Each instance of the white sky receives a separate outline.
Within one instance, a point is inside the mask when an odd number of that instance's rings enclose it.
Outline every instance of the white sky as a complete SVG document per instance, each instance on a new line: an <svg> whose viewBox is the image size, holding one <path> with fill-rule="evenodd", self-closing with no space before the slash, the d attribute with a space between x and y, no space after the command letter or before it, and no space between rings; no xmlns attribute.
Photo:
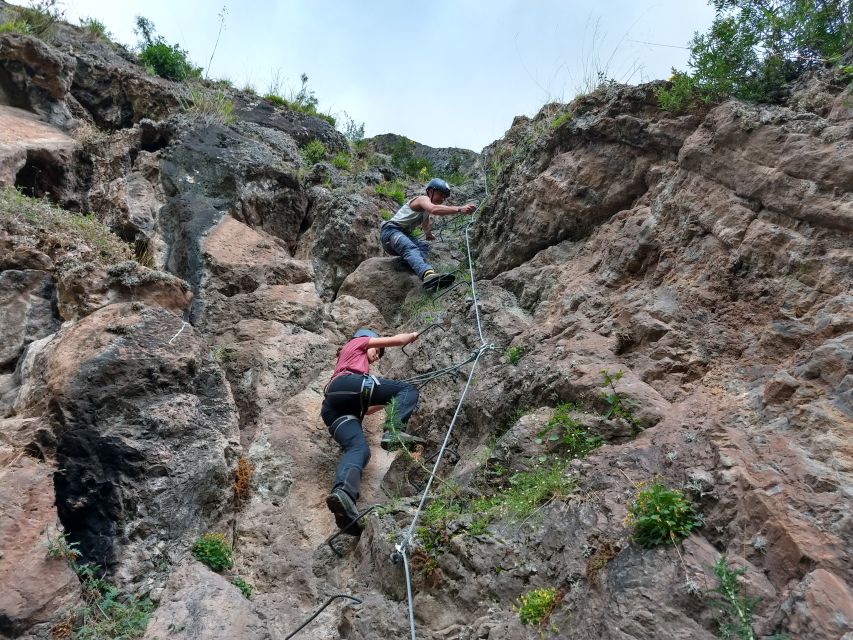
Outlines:
<svg viewBox="0 0 853 640"><path fill-rule="evenodd" d="M133 46L138 40L133 31L136 14L149 18L169 44L179 44L197 65L206 68L215 44L223 1L227 8L224 28L209 71L209 78L229 78L239 89L250 83L260 94L266 93L277 72L282 82L282 95L298 88L300 73L307 73L321 110L337 114L345 111L356 121L365 123L367 137L392 131L433 147L455 146L477 150L503 135L515 115L535 113L546 101L569 100L592 82L599 68L618 81L636 83L669 76L671 67L685 68L689 51L683 49L696 31L705 32L713 20L713 8L704 0L415 0L243 0L104 0L63 0L69 22L89 16L102 20L117 41Z"/></svg>

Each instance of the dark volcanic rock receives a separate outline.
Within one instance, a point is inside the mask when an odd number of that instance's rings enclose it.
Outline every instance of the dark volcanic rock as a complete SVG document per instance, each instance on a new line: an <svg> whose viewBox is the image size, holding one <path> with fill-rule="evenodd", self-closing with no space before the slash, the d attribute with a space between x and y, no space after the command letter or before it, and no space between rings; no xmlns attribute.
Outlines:
<svg viewBox="0 0 853 640"><path fill-rule="evenodd" d="M138 582L156 573L160 556L166 558L176 545L185 547L195 536L216 524L227 512L232 496L231 473L239 451L236 412L221 370L210 359L195 330L167 311L135 302L106 306L59 333L37 357L35 367L42 385L19 403L24 414L48 410L55 423L57 472L54 479L59 516L70 539L78 543L85 559L117 570L121 580Z"/></svg>

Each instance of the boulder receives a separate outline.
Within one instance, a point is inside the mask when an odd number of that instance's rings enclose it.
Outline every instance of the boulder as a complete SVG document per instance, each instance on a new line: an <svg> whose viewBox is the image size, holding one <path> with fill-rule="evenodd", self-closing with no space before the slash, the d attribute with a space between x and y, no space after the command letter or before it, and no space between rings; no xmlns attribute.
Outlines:
<svg viewBox="0 0 853 640"><path fill-rule="evenodd" d="M265 619L239 590L224 577L213 572L199 562L190 560L183 563L171 574L161 597L160 602L149 623L144 636L145 640L168 638L191 640L217 640L223 638L244 638L248 640L266 640L272 638Z"/></svg>
<svg viewBox="0 0 853 640"><path fill-rule="evenodd" d="M153 584L164 554L175 548L184 548L227 515L233 495L232 474L239 452L236 410L224 377L194 329L166 310L137 303L109 304L64 329L34 356L28 388L19 395L17 410L23 416L48 414L55 430L57 471L55 478L56 506L69 539L77 543L85 561L98 563L115 573L117 581Z"/></svg>

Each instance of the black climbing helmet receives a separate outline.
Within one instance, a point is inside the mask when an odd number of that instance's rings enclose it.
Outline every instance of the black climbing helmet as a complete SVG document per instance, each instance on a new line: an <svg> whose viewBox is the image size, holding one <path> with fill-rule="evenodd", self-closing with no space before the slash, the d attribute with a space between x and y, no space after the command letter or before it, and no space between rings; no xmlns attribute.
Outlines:
<svg viewBox="0 0 853 640"><path fill-rule="evenodd" d="M449 197L451 191L450 187L446 181L442 179L438 178L433 178L426 186L425 191L432 189L443 193L445 197Z"/></svg>
<svg viewBox="0 0 853 640"><path fill-rule="evenodd" d="M361 337L365 337L376 338L381 337L377 333L369 329L365 328L360 328L356 330L352 337L353 339ZM380 358L384 355L385 348L379 348L379 352Z"/></svg>

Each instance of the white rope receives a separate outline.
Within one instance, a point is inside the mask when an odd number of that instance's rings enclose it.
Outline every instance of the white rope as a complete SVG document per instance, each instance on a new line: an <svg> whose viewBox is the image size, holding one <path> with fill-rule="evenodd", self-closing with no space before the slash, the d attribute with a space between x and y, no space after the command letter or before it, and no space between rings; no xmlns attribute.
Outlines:
<svg viewBox="0 0 853 640"><path fill-rule="evenodd" d="M178 331L168 342L168 344L172 344L175 339L180 335L187 326L189 326L189 323L185 321L182 321L182 325L180 329Z"/></svg>
<svg viewBox="0 0 853 640"><path fill-rule="evenodd" d="M480 344L473 361L472 367L465 385L463 389L436 460L425 487L419 504L410 526L401 540L395 547L395 554L399 554L402 559L405 573L410 625L411 639L417 640L415 626L412 587L408 559L409 546L418 520L423 510L424 505L450 439L456 421L459 415L466 395L470 387L479 360L485 351L496 349L494 344L487 344L482 329L475 286L475 277L468 230L475 221L473 217L471 221L465 228L466 249L469 265L470 283ZM486 198L488 198L488 178L484 170Z"/></svg>
<svg viewBox="0 0 853 640"><path fill-rule="evenodd" d="M473 221L465 227L465 236L469 265L469 271L471 280L470 284L471 288L473 301L478 332L482 346L486 342L483 334L479 312L475 286L475 280L471 256L470 245L468 234L468 231Z"/></svg>

